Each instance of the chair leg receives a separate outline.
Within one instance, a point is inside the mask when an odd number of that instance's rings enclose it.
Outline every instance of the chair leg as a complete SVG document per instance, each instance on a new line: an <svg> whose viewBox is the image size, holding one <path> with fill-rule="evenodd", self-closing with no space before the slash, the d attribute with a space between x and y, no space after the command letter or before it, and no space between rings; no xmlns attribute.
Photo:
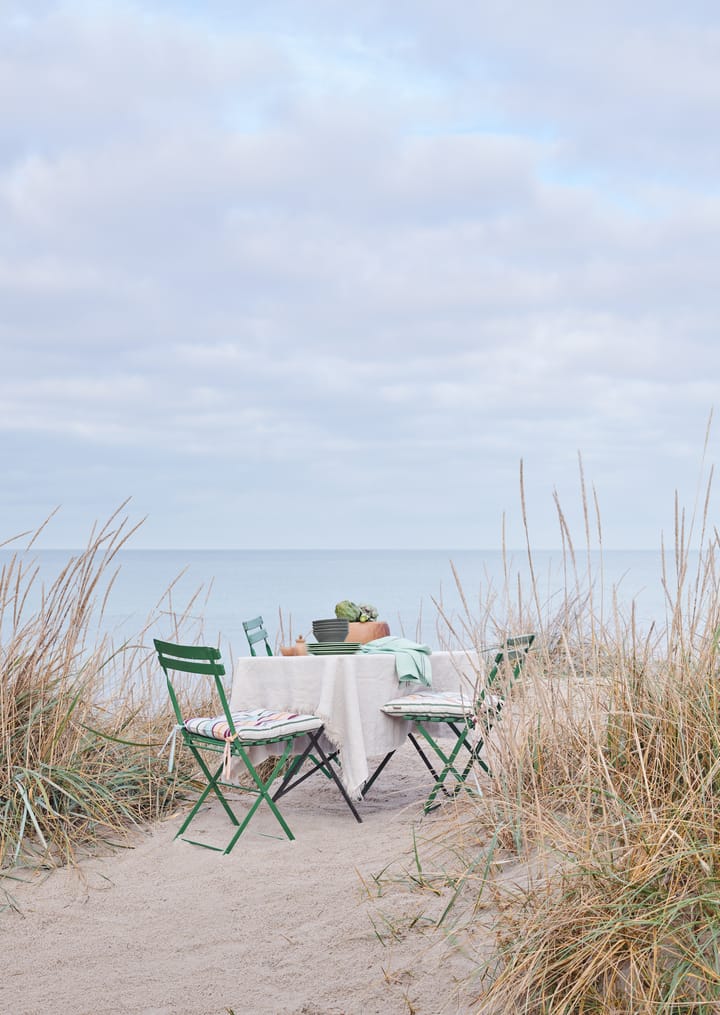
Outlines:
<svg viewBox="0 0 720 1015"><path fill-rule="evenodd" d="M376 780L387 764L396 752L395 750L388 752L368 780L364 783L362 793L363 800L367 797L368 792Z"/></svg>
<svg viewBox="0 0 720 1015"><path fill-rule="evenodd" d="M485 741L479 741L473 749L467 742L469 728L462 730L453 723L448 723L458 740L450 760L418 722L418 727L445 765L443 772L438 773L411 730L407 736L430 773L435 783L435 787L425 807L426 812L433 808L433 801L439 790L449 797L456 795L461 788L475 761L490 775L489 769L479 754ZM362 797L366 798L369 790L386 765L396 752L391 750L382 760L363 788ZM463 745L472 755L461 775L455 770L454 763ZM444 782L451 770L459 782L454 793L447 789Z"/></svg>
<svg viewBox="0 0 720 1015"><path fill-rule="evenodd" d="M462 780L464 782L471 769L474 764L478 764L488 776L492 777L492 773L488 765L480 755L480 753L485 744L485 737L489 729L485 731L485 736L479 737L475 744L471 747L466 741L466 746L470 756L462 773ZM450 724L454 731L459 734L454 725Z"/></svg>
<svg viewBox="0 0 720 1015"><path fill-rule="evenodd" d="M218 784L219 778L223 770L222 762L213 776L211 772L200 753L192 743L186 744L205 776L207 784L176 834L175 838L180 837L190 824L209 794L214 792L233 824L238 825L239 821L231 809Z"/></svg>
<svg viewBox="0 0 720 1015"><path fill-rule="evenodd" d="M315 733L310 733L309 735L314 744L313 748L319 754L322 763L318 766L323 772L327 771L339 790L345 801L358 823L362 823L362 820L335 769L335 767L331 762L331 758L337 758L339 752L335 752L333 755L329 756L325 753L319 741L322 730Z"/></svg>
<svg viewBox="0 0 720 1015"><path fill-rule="evenodd" d="M225 849L195 840L186 838L185 841L227 854L232 850L263 801L267 803L288 839L293 840L294 835L271 796L270 789L290 757L294 741L288 740L281 755L268 777L264 780L260 777L245 748L237 742L233 743L232 751L233 755L240 758L255 784L253 788L237 787L242 791L251 793L256 797L241 822L231 808L218 784L224 766L222 762L213 775L196 746L191 743L186 743L207 779L207 784L193 807L176 834L176 839L184 833L211 792L217 796L233 825L237 826L235 833ZM301 765L315 745L311 740L306 750L297 759Z"/></svg>
<svg viewBox="0 0 720 1015"><path fill-rule="evenodd" d="M433 808L435 799L441 789L447 796L454 796L463 789L470 793L473 791L465 784L466 777L472 767L473 757L462 773L456 768L456 760L463 747L473 754L473 750L468 743L468 737L472 727L468 724L459 729L454 723L448 723L456 735L456 741L451 752L448 756L420 722L416 722L416 727L443 763L442 771L437 774L417 743L415 745L430 771L435 775L435 784L424 805L424 812L428 813ZM449 792L445 785L445 781L451 773L458 783L453 792Z"/></svg>
<svg viewBox="0 0 720 1015"><path fill-rule="evenodd" d="M337 774L333 762L338 759L339 751L327 755L319 741L324 730L321 729L308 735L310 742L306 752L294 759L273 799L276 800L303 782L317 771L321 771L326 777L333 780L355 818L360 824L362 820L345 788ZM313 767L297 779L291 781L306 759L313 761ZM319 754L319 760L313 756L313 752Z"/></svg>
<svg viewBox="0 0 720 1015"><path fill-rule="evenodd" d="M256 798L224 852L225 855L229 854L259 807L263 800L266 801L289 840L294 840L294 835L268 792L270 787L286 763L292 748L292 741L288 741L282 756L278 760L269 777L265 781L261 779L243 747L238 745L236 750L246 766L257 787L257 793Z"/></svg>
<svg viewBox="0 0 720 1015"><path fill-rule="evenodd" d="M316 773L321 772L327 779L332 779L332 775L328 771L324 762L318 760L311 754L295 756L284 777L280 786L273 796L275 801ZM290 781L306 759L312 763L312 767L293 782ZM335 751L327 757L328 762L334 762L338 757L339 752Z"/></svg>
<svg viewBox="0 0 720 1015"><path fill-rule="evenodd" d="M407 735L410 741L435 781L437 782L440 778L439 774L437 772L423 750L422 747L412 732ZM433 741L433 748L437 751ZM441 754L441 757L444 761L444 757ZM418 727L421 727L418 722Z"/></svg>

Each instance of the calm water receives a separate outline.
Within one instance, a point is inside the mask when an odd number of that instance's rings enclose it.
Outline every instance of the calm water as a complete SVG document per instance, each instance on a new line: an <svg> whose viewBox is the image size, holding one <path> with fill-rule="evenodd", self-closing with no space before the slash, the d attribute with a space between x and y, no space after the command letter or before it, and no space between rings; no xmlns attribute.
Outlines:
<svg viewBox="0 0 720 1015"><path fill-rule="evenodd" d="M119 640L135 637L150 616L154 617L145 639L171 636L171 612L181 613L196 592L201 590L192 607L193 626L210 640L229 645L235 655L248 654L241 621L262 613L273 642L280 629L279 610L283 614L286 637L310 633L312 620L333 615L335 603L342 599L373 603L394 632L438 646L443 626L433 599L442 601L444 613L455 619L465 614L451 566L455 568L472 615L481 616L483 605L496 593L501 596L494 614L503 616L503 590L509 586L517 603L517 585L529 599L531 578L526 554L520 551L507 555L508 584L500 551L463 550L401 551L371 550L364 551L294 550L163 551L125 550L118 555L120 567L101 626ZM665 623L660 551L604 551L602 556L591 554L589 578L586 557L582 557L581 584L585 590L592 584L597 612L602 592L605 616L610 611L613 589L624 612L634 603L641 626ZM562 605L565 582L561 553L543 550L532 555L541 606L548 617ZM39 567L39 581L50 582L73 552L44 550L28 555ZM1 550L0 565L9 560L11 551ZM170 599L164 594L174 582Z"/></svg>

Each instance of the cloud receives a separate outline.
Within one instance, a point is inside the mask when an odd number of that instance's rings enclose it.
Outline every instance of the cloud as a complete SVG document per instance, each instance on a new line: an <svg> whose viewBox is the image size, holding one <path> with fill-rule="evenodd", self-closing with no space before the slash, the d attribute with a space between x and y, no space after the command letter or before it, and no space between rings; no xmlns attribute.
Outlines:
<svg viewBox="0 0 720 1015"><path fill-rule="evenodd" d="M541 2L512 19L500 4L368 4L349 12L333 4L164 4L132 3L9 5L0 17L0 114L9 127L0 147L0 331L4 368L0 383L0 431L15 484L12 518L60 502L101 505L102 497L140 495L140 507L161 518L146 538L195 545L208 516L216 545L237 543L237 532L252 529L261 544L277 540L289 484L293 490L287 544L342 543L360 522L367 538L387 545L482 544L517 497L518 462L524 458L542 508L544 541L556 539L551 490L576 483L578 449L611 491L610 538L627 545L643 537L654 546L663 506L696 465L718 369L716 265L720 206L709 167L718 151L708 120L718 94L717 19L705 4L588 10ZM168 506L159 492L186 465L205 461L223 477L224 507L211 491L177 492ZM641 506L648 534L627 518L627 498Z"/></svg>

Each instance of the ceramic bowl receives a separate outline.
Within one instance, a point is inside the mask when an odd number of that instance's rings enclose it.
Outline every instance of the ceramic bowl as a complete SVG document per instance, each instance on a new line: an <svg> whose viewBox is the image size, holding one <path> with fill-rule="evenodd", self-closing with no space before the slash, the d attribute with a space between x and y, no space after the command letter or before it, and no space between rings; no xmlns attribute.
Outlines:
<svg viewBox="0 0 720 1015"><path fill-rule="evenodd" d="M349 624L347 620L336 618L327 618L313 621L312 626L313 633L318 642L331 641L340 642L345 640L348 634Z"/></svg>

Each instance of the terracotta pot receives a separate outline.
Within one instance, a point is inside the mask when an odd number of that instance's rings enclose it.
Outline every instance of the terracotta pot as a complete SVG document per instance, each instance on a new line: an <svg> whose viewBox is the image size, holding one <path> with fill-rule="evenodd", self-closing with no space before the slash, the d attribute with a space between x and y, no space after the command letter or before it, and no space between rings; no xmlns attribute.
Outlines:
<svg viewBox="0 0 720 1015"><path fill-rule="evenodd" d="M364 644L370 641L383 637L389 636L390 632L389 626L386 622L374 621L368 621L366 622L350 622L346 641Z"/></svg>
<svg viewBox="0 0 720 1015"><path fill-rule="evenodd" d="M280 653L284 656L291 656L306 655L308 654L307 645L304 637L300 636L297 639L295 644L291 646L280 646Z"/></svg>

